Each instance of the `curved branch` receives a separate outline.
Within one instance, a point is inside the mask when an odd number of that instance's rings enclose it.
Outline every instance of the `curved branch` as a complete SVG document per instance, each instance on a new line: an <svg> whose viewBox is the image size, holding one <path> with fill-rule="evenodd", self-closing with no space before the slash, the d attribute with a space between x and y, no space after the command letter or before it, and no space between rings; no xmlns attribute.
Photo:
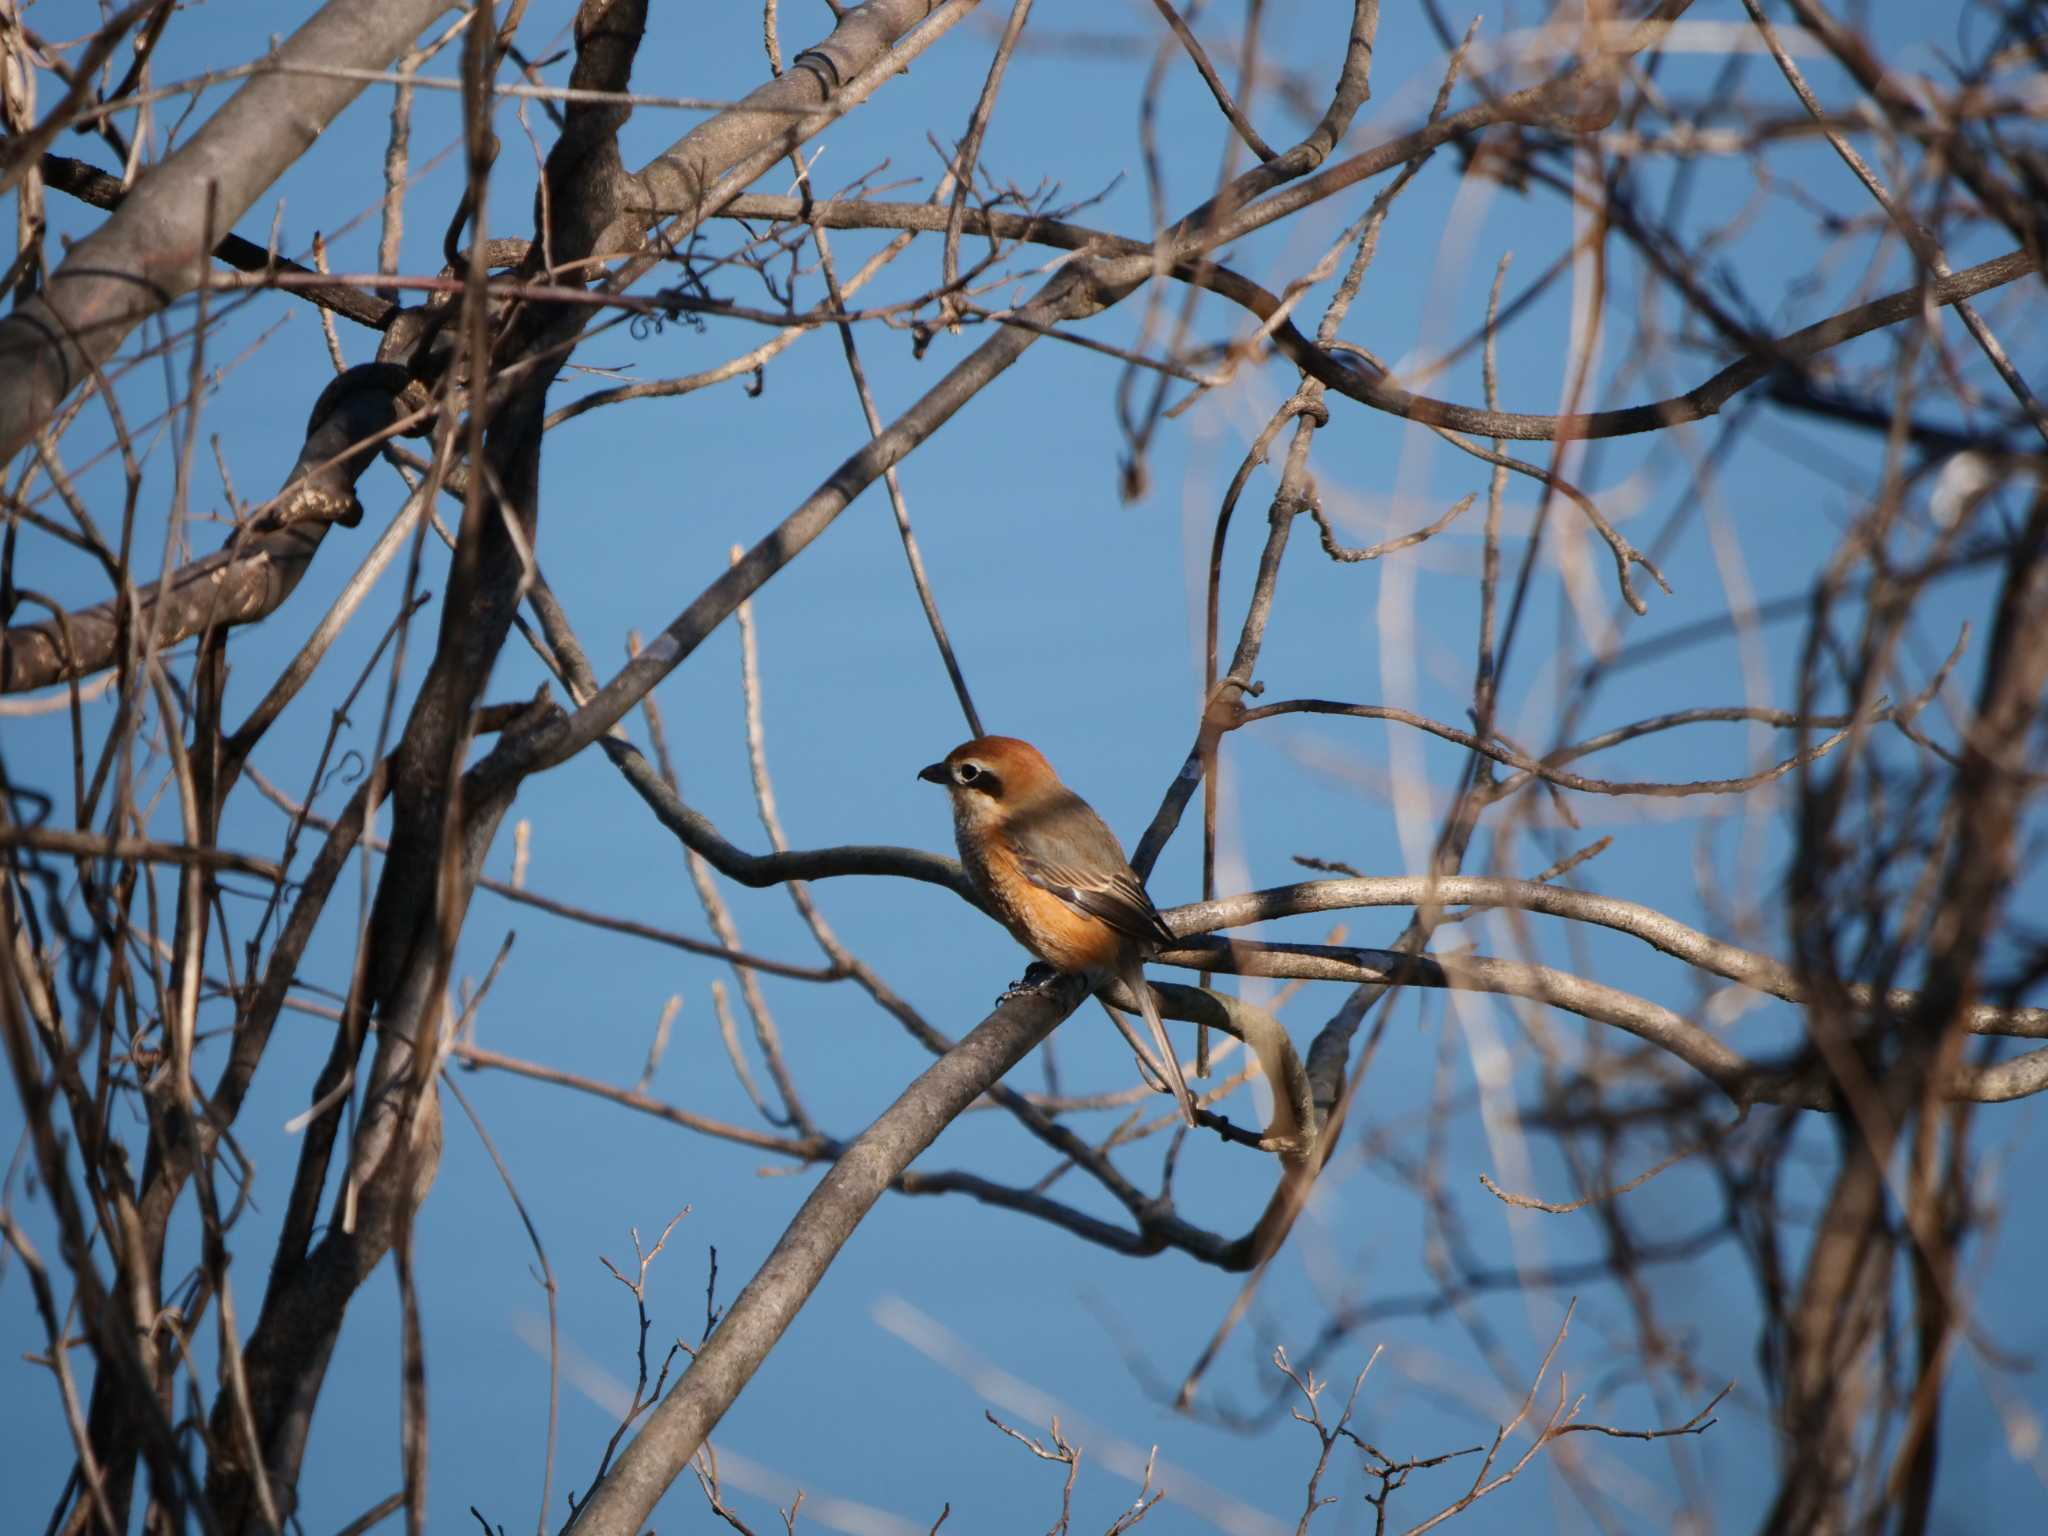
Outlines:
<svg viewBox="0 0 2048 1536"><path fill-rule="evenodd" d="M1269 1012L1238 998L1203 987L1151 983L1163 1016L1210 1027L1239 1039L1253 1054L1273 1090L1273 1117L1257 1143L1298 1165L1313 1152L1321 1127L1307 1071L1285 1027ZM1104 994L1119 1007L1135 1010L1135 999L1127 999L1124 988Z"/></svg>
<svg viewBox="0 0 2048 1536"><path fill-rule="evenodd" d="M158 648L167 648L205 630L251 623L269 616L291 595L335 522L353 526L362 516L352 488L371 458L373 444L399 420L398 394L407 384L406 371L391 364L361 364L329 383L315 403L302 449L281 491L251 530L238 529L223 549L138 588L90 608L0 632L0 693L20 692L87 675L117 665L131 623L153 630Z"/></svg>
<svg viewBox="0 0 2048 1536"><path fill-rule="evenodd" d="M979 898L956 860L916 849L882 845L846 845L810 850L789 850L760 855L752 854L725 839L708 817L693 809L676 794L636 746L612 737L602 739L605 751L664 827L729 878L756 889L795 880L816 880L855 875L889 875L941 886L978 906Z"/></svg>
<svg viewBox="0 0 2048 1536"><path fill-rule="evenodd" d="M1525 881L1477 876L1393 876L1307 882L1163 910L1162 915L1175 932L1185 938L1282 917L1364 907L1464 905L1522 910L1589 923L1626 933L1687 964L1789 1002L1804 1004L1809 997L1791 968L1776 959L1712 937L1647 906L1617 898ZM1980 1004L1965 1010L1962 1022L1973 1033L2048 1039L2048 1008L2001 1008ZM1914 1005L1917 994L1896 988L1884 994L1886 1008L1901 1012ZM1859 1006L1872 1007L1875 994L1859 987L1850 996ZM1200 961L1165 959L1165 963L1205 964L1217 969L1211 957ZM1192 947L1168 953L1192 956Z"/></svg>
<svg viewBox="0 0 2048 1536"><path fill-rule="evenodd" d="M1855 338L1915 317L1925 304L1947 307L2041 270L2038 257L2018 249L1953 274L1842 311L1781 337L1759 338L1750 350L1686 393L1641 405L1560 417L1484 410L1409 392L1326 351L1285 320L1272 333L1271 342L1290 362L1338 394L1405 419L1480 436L1522 440L1600 438L1638 434L1715 416L1732 397L1773 375ZM1120 256L1153 256L1149 245L1065 221L1029 215L968 210L968 230L1075 251L1093 249ZM809 215L830 227L941 230L944 223L922 204L855 201L818 204ZM1230 299L1263 321L1280 314L1280 297L1230 269L1205 262L1170 265L1165 274ZM735 199L722 211L727 217L795 220L804 216L795 197L748 196Z"/></svg>
<svg viewBox="0 0 2048 1536"><path fill-rule="evenodd" d="M302 155L325 127L366 88L364 79L343 77L328 66L381 69L392 62L447 6L447 0L331 0L271 54L277 69L251 78L182 146L140 180L105 223L71 248L43 291L0 321L0 463L10 458L46 424L65 397L116 351L135 326L196 286L207 273L210 246ZM294 66L319 66L328 72L295 73Z"/></svg>

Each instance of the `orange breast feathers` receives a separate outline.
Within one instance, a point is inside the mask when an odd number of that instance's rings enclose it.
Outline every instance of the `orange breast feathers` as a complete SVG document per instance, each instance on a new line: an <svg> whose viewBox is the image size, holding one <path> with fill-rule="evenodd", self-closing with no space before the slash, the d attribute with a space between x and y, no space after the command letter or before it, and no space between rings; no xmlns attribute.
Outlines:
<svg viewBox="0 0 2048 1536"><path fill-rule="evenodd" d="M969 856L977 883L990 898L1006 928L1031 952L1064 973L1116 974L1130 940L1119 930L1031 881L1023 874L1014 856L1001 838L978 839L972 846L963 838L961 851Z"/></svg>

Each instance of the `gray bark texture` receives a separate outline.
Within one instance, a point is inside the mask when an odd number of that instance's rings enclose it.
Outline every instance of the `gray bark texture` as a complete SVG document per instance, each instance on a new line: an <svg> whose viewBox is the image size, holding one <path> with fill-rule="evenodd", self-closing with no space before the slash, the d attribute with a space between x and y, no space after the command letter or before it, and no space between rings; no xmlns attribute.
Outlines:
<svg viewBox="0 0 2048 1536"><path fill-rule="evenodd" d="M0 321L0 462L10 458L47 423L65 398L116 351L137 324L196 287L206 273L211 248L366 86L366 81L305 72L323 68L384 69L449 5L449 0L332 0L269 56L270 68L249 78L186 144L148 174L100 228L73 246L42 292Z"/></svg>
<svg viewBox="0 0 2048 1536"><path fill-rule="evenodd" d="M572 1529L579 1536L636 1536L667 1490L791 1324L844 1244L884 1191L952 1121L1043 1040L1085 999L1085 987L1078 978L1062 977L1048 990L1013 992L979 1025L921 1075L842 1155L797 1213L772 1252L727 1311L718 1328L581 1508Z"/></svg>

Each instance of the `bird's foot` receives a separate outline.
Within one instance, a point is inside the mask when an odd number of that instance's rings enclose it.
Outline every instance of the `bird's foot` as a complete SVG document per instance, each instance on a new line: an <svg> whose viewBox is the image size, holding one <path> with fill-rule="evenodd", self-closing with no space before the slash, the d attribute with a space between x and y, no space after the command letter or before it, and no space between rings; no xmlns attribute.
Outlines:
<svg viewBox="0 0 2048 1536"><path fill-rule="evenodd" d="M1022 978L1010 984L996 1001L1000 1004L1021 996L1034 996L1043 995L1060 979L1062 972L1042 961L1034 961L1027 969Z"/></svg>

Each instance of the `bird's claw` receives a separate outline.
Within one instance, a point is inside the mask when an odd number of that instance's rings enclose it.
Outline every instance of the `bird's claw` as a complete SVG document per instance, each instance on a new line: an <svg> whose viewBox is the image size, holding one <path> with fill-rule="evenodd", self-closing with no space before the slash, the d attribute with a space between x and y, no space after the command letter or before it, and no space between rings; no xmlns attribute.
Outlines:
<svg viewBox="0 0 2048 1536"><path fill-rule="evenodd" d="M1053 967L1043 962L1034 961L1027 969L1022 978L1010 984L997 999L998 1004L1023 996L1042 996L1060 977L1061 973Z"/></svg>

